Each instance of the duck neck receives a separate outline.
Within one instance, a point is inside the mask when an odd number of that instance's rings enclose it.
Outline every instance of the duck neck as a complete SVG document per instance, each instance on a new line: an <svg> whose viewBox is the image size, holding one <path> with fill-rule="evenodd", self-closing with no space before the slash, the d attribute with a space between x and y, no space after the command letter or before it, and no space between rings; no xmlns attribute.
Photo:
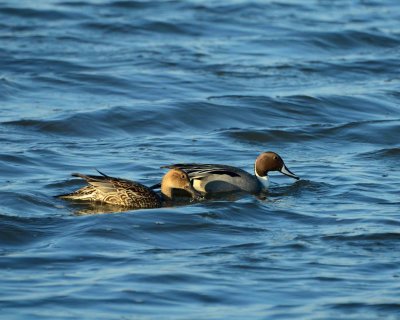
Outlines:
<svg viewBox="0 0 400 320"><path fill-rule="evenodd" d="M256 163L254 166L254 173L257 178L258 182L259 182L263 189L267 189L269 186L269 177L267 173L263 176L260 176L257 171L256 168Z"/></svg>
<svg viewBox="0 0 400 320"><path fill-rule="evenodd" d="M168 201L172 200L172 189L168 187L164 186L163 185L161 189L161 193L163 197L163 199L164 199Z"/></svg>

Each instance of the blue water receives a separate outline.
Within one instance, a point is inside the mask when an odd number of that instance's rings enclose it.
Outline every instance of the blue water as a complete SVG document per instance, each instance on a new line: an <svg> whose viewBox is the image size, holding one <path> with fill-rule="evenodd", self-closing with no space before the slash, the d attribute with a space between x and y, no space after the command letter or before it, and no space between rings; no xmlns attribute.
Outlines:
<svg viewBox="0 0 400 320"><path fill-rule="evenodd" d="M400 2L396 0L310 1L115 1L111 0L49 1L1 1L0 7L0 317L6 319L400 319L400 209L400 55ZM71 172L94 174L96 168L110 175L133 179L151 186L166 172L159 166L179 162L227 163L250 171L259 152L271 150L280 154L289 168L303 179L297 182L278 173L271 174L272 184L265 198L251 196L229 197L171 208L127 211L67 202L52 196L82 187L82 180L70 177Z"/></svg>

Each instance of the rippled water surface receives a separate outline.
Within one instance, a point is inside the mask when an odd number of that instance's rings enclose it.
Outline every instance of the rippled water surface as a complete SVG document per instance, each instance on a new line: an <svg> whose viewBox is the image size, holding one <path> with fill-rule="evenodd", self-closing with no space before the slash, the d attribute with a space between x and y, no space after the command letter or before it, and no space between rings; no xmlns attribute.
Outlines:
<svg viewBox="0 0 400 320"><path fill-rule="evenodd" d="M309 1L158 1L74 0L6 1L0 2L0 315L6 319L388 319L400 319L400 199L400 23L400 4L397 0ZM249 196L219 199L175 207L104 214L104 208L67 202L52 197L82 187L82 181L70 177L70 172L94 173L96 168L108 174L133 179L152 186L166 172L159 166L179 162L227 163L252 171L257 154L269 150L277 151L300 180L296 181L276 173L271 175L272 184L265 198Z"/></svg>

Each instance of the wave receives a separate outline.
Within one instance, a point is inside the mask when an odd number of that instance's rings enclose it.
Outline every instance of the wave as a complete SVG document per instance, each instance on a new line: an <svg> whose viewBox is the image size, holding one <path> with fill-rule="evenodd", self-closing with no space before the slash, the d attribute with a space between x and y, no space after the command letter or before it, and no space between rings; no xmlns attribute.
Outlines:
<svg viewBox="0 0 400 320"><path fill-rule="evenodd" d="M378 121L366 121L352 122L338 125L322 124L317 124L301 126L297 126L282 128L273 128L245 129L235 128L218 130L217 133L239 141L250 143L265 144L272 142L283 142L296 143L309 141L330 142L341 141L349 143L368 143L372 145L377 145L396 144L396 139L393 135L400 130L400 120L380 120ZM375 132L375 135L370 135L369 132Z"/></svg>
<svg viewBox="0 0 400 320"><path fill-rule="evenodd" d="M87 17L85 14L77 12L67 12L64 10L37 9L30 8L16 7L8 7L0 6L0 15L6 15L15 17L19 18L30 19L40 19L48 21L66 20L75 19L81 19Z"/></svg>
<svg viewBox="0 0 400 320"><path fill-rule="evenodd" d="M397 162L400 157L400 147L394 147L392 148L375 149L372 151L364 152L359 154L358 156L365 159L370 160L383 160L386 162L390 161L391 162Z"/></svg>
<svg viewBox="0 0 400 320"><path fill-rule="evenodd" d="M332 48L336 48L345 50L352 49L360 50L361 48L370 47L390 48L397 47L400 43L400 38L375 30L362 31L354 30L342 30L336 31L327 32L323 31L317 32L297 32L296 37L307 39L305 43L312 44L325 50L328 50Z"/></svg>
<svg viewBox="0 0 400 320"><path fill-rule="evenodd" d="M356 235L336 235L324 236L323 239L329 241L342 241L346 242L357 241L400 241L400 233L388 232L384 232L382 233L364 233Z"/></svg>

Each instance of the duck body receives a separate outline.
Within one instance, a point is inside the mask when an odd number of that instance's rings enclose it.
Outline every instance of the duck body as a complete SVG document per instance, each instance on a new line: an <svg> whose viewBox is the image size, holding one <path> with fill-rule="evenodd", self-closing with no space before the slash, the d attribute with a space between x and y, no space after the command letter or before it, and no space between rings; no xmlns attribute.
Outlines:
<svg viewBox="0 0 400 320"><path fill-rule="evenodd" d="M162 200L160 196L152 190L142 184L134 181L102 175L103 176L85 175L76 173L71 175L74 176L79 177L87 181L88 185L78 190L68 194L60 195L57 197L64 199L97 202L132 208L158 208L162 206Z"/></svg>

